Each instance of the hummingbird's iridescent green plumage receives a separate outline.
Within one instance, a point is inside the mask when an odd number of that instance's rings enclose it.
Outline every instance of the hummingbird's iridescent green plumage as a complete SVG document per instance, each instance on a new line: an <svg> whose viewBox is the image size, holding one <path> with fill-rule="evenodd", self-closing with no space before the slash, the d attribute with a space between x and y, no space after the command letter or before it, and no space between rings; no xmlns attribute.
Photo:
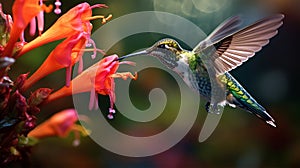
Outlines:
<svg viewBox="0 0 300 168"><path fill-rule="evenodd" d="M129 57L140 55L150 55L156 57L166 66L177 73L185 82L189 87L198 91L198 93L210 101L214 95L212 95L212 81L225 92L224 98L224 102L222 105L222 98L217 104L223 106L227 104L233 107L237 106L254 114L272 126L276 127L274 120L266 111L228 72L240 65L251 57L265 45L270 41L268 40L277 34L277 29L282 25L282 21L284 17L282 14L277 14L263 19L253 24L242 29L238 29L240 24L240 17L233 17L225 21L216 28L207 38L202 41L191 51L185 50L174 39L163 39L157 42L151 47L145 50L127 55L120 58L119 60Z"/></svg>

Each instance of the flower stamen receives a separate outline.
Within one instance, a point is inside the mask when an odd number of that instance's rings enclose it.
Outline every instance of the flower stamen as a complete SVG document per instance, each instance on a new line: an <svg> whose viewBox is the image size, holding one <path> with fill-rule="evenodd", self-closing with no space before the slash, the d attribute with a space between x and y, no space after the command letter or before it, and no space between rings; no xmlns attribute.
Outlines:
<svg viewBox="0 0 300 168"><path fill-rule="evenodd" d="M108 6L104 4L94 4L96 5L90 6L91 9L98 8L108 8Z"/></svg>
<svg viewBox="0 0 300 168"><path fill-rule="evenodd" d="M135 72L135 75L133 75L129 72L123 72L119 73L115 73L108 76L111 78L122 78L124 80L128 80L126 79L130 78L134 80L136 80L138 76L137 77L137 72ZM115 100L115 96L114 91L108 94L110 99L110 103L109 114L107 115L108 119L112 119L114 118L114 114L116 113L115 109L113 108ZM114 86L113 87L114 89Z"/></svg>
<svg viewBox="0 0 300 168"><path fill-rule="evenodd" d="M44 5L46 4L41 4L41 8L42 8L44 12L49 13L52 11L53 7L54 6L50 4L49 6Z"/></svg>
<svg viewBox="0 0 300 168"><path fill-rule="evenodd" d="M102 19L102 24L104 24L109 20L112 18L112 14L110 14L106 17L102 15L94 16L93 16L85 18L84 19L85 21L89 21L98 19Z"/></svg>
<svg viewBox="0 0 300 168"><path fill-rule="evenodd" d="M122 78L124 80L128 80L126 79L130 78L134 80L136 80L138 76L136 71L134 75L129 72L120 72L122 73L117 73L110 75L110 77L115 78Z"/></svg>

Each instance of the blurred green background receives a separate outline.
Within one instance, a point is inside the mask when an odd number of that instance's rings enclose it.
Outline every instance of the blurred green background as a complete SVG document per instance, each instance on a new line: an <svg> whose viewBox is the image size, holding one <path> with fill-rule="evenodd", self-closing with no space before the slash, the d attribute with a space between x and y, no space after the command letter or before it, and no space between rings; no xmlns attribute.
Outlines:
<svg viewBox="0 0 300 168"><path fill-rule="evenodd" d="M250 23L265 15L273 13L283 13L285 17L283 26L279 29L279 33L255 56L230 73L262 104L275 119L278 127L272 128L254 116L238 109L226 108L221 120L217 128L209 139L202 143L198 143L198 136L206 115L202 101L198 117L192 129L182 141L167 151L151 157L137 158L124 157L107 151L87 137L82 139L81 144L77 147L72 146L73 134L65 139L53 138L42 140L40 144L32 150L31 167L158 167L300 167L300 162L299 109L299 66L298 49L300 34L300 1L296 0L168 0L123 0L95 1L89 0L89 4L104 3L108 5L108 9L94 10L95 14L113 14L113 19L136 11L163 11L179 15L191 21L200 27L207 35L221 22L231 16L241 14L248 18L245 24ZM144 109L148 107L147 97L150 89L159 86L166 89L166 94L176 95L177 84L172 84L173 79L165 73L152 69L139 73L139 79L131 84L132 98L133 103L139 108ZM121 117L112 123L116 128L120 127L125 132L140 132L144 135L151 135L163 130L170 125L176 116L176 112L172 113L170 109L177 108L179 102L169 102L165 111L169 111L168 116L162 117L141 126L140 123L131 122ZM19 73L34 72L58 42L54 42L38 48L19 59L12 68L11 75L14 79ZM147 33L134 36L123 39L106 53L111 54L115 53L122 55L129 53L138 49L148 47L165 35ZM38 120L41 122L56 112L72 106L72 98L68 97L44 106ZM39 81L31 90L40 87L49 87L57 89L64 85L65 70L60 70ZM75 0L71 1L63 1L62 11L66 12L70 8L83 1ZM46 27L50 26L59 17L54 14L46 14ZM1 0L5 12L10 14L13 1ZM101 104L108 104L107 97L101 97ZM97 21L93 21L95 31L101 24ZM19 166L19 164L14 164L10 166Z"/></svg>

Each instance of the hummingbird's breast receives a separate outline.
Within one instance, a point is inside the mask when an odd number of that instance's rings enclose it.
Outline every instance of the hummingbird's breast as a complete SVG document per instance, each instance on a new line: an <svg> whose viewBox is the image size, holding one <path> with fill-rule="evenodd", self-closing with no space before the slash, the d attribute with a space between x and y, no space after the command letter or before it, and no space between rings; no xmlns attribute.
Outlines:
<svg viewBox="0 0 300 168"><path fill-rule="evenodd" d="M184 51L186 52L182 52L179 56L178 54L176 60L173 60L177 62L173 64L175 66L171 67L167 66L179 75L188 86L189 87L199 93L200 95L209 100L211 96L211 83L210 78L208 72L203 63L199 55L193 54L195 53L188 51Z"/></svg>
<svg viewBox="0 0 300 168"><path fill-rule="evenodd" d="M193 83L191 79L191 73L192 73L190 69L188 64L185 62L181 60L180 60L178 61L177 62L177 66L172 69L175 72L180 76L189 87L194 88L193 85Z"/></svg>
<svg viewBox="0 0 300 168"><path fill-rule="evenodd" d="M184 55L178 60L177 65L177 66L172 69L174 71L180 76L189 87L193 89L201 95L205 97L206 98L210 98L210 94L211 90L210 80L208 76L208 74L205 68L204 69L202 68L193 69L191 68L189 63L188 62L188 57L187 57ZM203 71L199 73L198 71Z"/></svg>

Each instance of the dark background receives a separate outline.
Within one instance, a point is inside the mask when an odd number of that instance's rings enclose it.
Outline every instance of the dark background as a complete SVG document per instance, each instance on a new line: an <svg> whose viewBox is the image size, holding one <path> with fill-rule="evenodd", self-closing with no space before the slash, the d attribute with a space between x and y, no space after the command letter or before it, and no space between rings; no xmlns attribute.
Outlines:
<svg viewBox="0 0 300 168"><path fill-rule="evenodd" d="M298 40L300 36L300 2L296 0L232 0L222 1L194 0L192 1L201 4L196 8L190 0L181 1L177 0L143 0L135 1L125 0L121 1L111 0L109 1L86 1L91 4L104 3L108 5L108 9L93 10L98 14L113 14L113 19L126 14L139 11L163 11L176 14L188 19L200 27L207 35L220 23L228 17L239 14L244 14L252 21L265 15L273 13L283 13L285 17L283 26L279 30L278 35L271 39L270 43L266 46L252 58L236 69L231 72L238 80L268 111L275 118L278 128L272 128L252 115L237 109L226 108L220 123L211 137L203 143L198 143L198 135L201 129L206 114L202 102L198 117L191 131L182 141L169 150L154 156L142 158L131 158L117 155L105 150L88 138L83 138L80 146L72 147L73 134L64 139L54 138L45 139L33 149L32 160L33 167L155 167L285 167L300 167L300 157L299 116L299 69ZM140 73L137 81L131 84L132 90L132 101L140 108L147 106L147 90L162 83L162 88L174 87L176 90L176 85L172 84L172 79L162 72L154 70L148 70ZM12 68L11 75L14 79L19 73L34 72L58 42L54 42L34 50L21 58L17 62ZM147 47L165 36L157 34L147 34L133 36L122 40L108 51L108 55L115 53L122 55L129 53L138 49ZM115 125L129 132L143 132L149 135L164 129L171 124L172 120L161 117L143 127L138 127L139 123L129 123L120 117ZM43 107L38 121L41 122L56 112L72 106L72 98L69 97ZM51 87L57 89L64 85L64 69L49 75L32 88L45 87ZM64 12L82 1L63 1L62 11ZM50 26L59 17L53 14L46 14L46 27ZM5 13L10 13L13 2L1 0ZM177 105L173 102L168 102L168 109ZM99 21L93 22L95 29L100 26ZM218 11L209 10L217 8L221 6ZM177 114L172 114L169 118L174 118ZM203 8L210 4L210 8ZM104 104L108 101L103 100Z"/></svg>

